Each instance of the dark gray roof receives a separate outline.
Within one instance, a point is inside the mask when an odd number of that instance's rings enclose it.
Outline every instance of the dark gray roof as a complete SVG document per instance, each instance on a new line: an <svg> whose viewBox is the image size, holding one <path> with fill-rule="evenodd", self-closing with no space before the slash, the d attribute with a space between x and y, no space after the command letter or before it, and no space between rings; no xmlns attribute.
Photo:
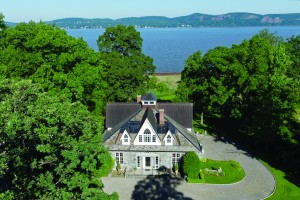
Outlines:
<svg viewBox="0 0 300 200"><path fill-rule="evenodd" d="M182 135L192 144L199 150L201 150L200 143L198 140L196 136L196 133L188 131L187 129L172 119L168 116L165 116L166 119L175 126L176 130L182 134L180 135Z"/></svg>
<svg viewBox="0 0 300 200"><path fill-rule="evenodd" d="M142 100L145 101L156 101L157 99L157 97L151 93L147 93L147 94L142 96Z"/></svg>
<svg viewBox="0 0 300 200"><path fill-rule="evenodd" d="M147 118L148 119L152 127L153 127L156 133L157 129L157 121L155 117L152 109L148 107L147 108L142 119L141 124L142 126Z"/></svg>
<svg viewBox="0 0 300 200"><path fill-rule="evenodd" d="M111 128L115 126L122 121L127 118L141 109L141 104L137 103L109 103L108 105L107 103L106 114L106 128L111 127Z"/></svg>
<svg viewBox="0 0 300 200"><path fill-rule="evenodd" d="M164 109L166 115L167 115L178 123L185 127L186 128L191 128L193 127L192 123L193 119L193 104L191 103L157 103L157 109Z"/></svg>
<svg viewBox="0 0 300 200"><path fill-rule="evenodd" d="M141 111L139 110L137 111L123 120L124 121L121 121L110 130L106 130L103 135L102 137L103 141L105 141L110 138L110 137L116 133L116 131L117 131L123 127L124 125L125 124L136 115Z"/></svg>

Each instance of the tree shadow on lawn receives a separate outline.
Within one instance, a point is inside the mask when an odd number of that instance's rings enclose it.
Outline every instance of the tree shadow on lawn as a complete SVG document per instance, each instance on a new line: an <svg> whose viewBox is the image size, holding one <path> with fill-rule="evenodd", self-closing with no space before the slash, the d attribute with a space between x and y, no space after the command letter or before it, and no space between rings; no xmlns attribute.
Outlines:
<svg viewBox="0 0 300 200"><path fill-rule="evenodd" d="M132 200L157 200L172 199L189 200L193 200L190 198L186 197L185 198L183 193L176 191L176 187L182 183L182 179L178 177L174 177L168 174L165 174L156 176L150 175L146 177L146 178L138 182L132 194Z"/></svg>

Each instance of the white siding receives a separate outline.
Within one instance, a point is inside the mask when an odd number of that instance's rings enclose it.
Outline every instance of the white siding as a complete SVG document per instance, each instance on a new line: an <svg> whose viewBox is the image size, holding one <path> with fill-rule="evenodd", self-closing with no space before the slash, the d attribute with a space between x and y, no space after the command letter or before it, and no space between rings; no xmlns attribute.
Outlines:
<svg viewBox="0 0 300 200"><path fill-rule="evenodd" d="M137 136L136 137L134 141L134 145L161 145L161 142L155 131L151 125L148 119L147 118L139 131ZM145 142L145 140L144 133L147 128L149 130L151 134L150 135L150 142ZM142 142L139 141L140 134L142 137ZM153 137L157 137L156 138L155 142L153 142Z"/></svg>

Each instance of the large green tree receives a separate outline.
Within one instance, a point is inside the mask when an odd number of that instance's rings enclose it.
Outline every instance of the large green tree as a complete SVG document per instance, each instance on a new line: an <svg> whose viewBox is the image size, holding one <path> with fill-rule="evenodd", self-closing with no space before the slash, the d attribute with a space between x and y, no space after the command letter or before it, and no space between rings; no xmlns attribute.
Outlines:
<svg viewBox="0 0 300 200"><path fill-rule="evenodd" d="M149 75L154 72L155 68L153 64L153 59L145 55L142 51L142 39L139 32L138 32L131 26L123 26L119 25L115 27L110 27L106 29L103 35L99 36L98 41L97 40L100 54L105 63L104 65L106 82L109 84L109 90L106 92L110 101L125 101L130 100L129 98L139 94L145 93L145 91L148 87Z"/></svg>
<svg viewBox="0 0 300 200"><path fill-rule="evenodd" d="M103 185L101 181L101 176L105 175L112 168L113 162L107 150L103 147L101 136L102 127L101 123L92 116L85 106L78 102L70 102L65 96L53 95L43 91L42 87L38 84L34 84L30 81L26 80L17 81L4 79L0 81L0 150L0 199L13 199L107 199L111 198L102 191ZM111 197L115 198L116 194Z"/></svg>
<svg viewBox="0 0 300 200"><path fill-rule="evenodd" d="M183 99L190 99L195 103L196 111L199 113L203 112L207 115L219 118L226 122L227 126L234 126L241 131L255 137L255 142L267 144L271 141L278 138L296 143L293 128L290 123L292 119L299 100L298 96L299 92L297 84L292 78L287 75L292 63L290 57L287 53L282 39L275 36L267 31L262 31L249 40L244 41L238 45L234 45L230 48L224 47L218 47L207 52L202 59L200 53L195 53L186 61L186 65L182 75L182 80L179 86L178 94Z"/></svg>
<svg viewBox="0 0 300 200"><path fill-rule="evenodd" d="M99 115L103 107L104 91L106 84L103 80L102 62L98 54L92 49L80 38L77 39L68 35L65 31L53 26L42 23L28 22L30 23L21 23L12 28L9 28L4 31L4 35L0 40L1 47L0 56L0 65L5 66L0 68L1 73L7 78L23 78L30 79L37 83L40 83L45 90L55 93L63 93L67 95L75 101L80 101L86 105L91 110Z"/></svg>
<svg viewBox="0 0 300 200"><path fill-rule="evenodd" d="M286 46L287 51L290 56L293 63L292 62L292 67L288 70L290 76L295 78L298 79L300 78L300 35L296 36L294 36L290 38L287 39Z"/></svg>
<svg viewBox="0 0 300 200"><path fill-rule="evenodd" d="M1 12L0 15L0 32L6 28L6 26L4 20L4 16Z"/></svg>

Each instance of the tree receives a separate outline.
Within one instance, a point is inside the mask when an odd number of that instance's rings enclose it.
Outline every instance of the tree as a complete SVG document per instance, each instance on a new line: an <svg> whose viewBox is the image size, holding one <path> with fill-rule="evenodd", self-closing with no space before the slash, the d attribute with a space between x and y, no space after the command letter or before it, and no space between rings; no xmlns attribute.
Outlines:
<svg viewBox="0 0 300 200"><path fill-rule="evenodd" d="M290 69L288 70L289 76L294 77L294 78L299 79L300 73L300 37L299 35L297 36L292 36L292 37L287 39L286 46L287 53L289 54L293 63Z"/></svg>
<svg viewBox="0 0 300 200"><path fill-rule="evenodd" d="M45 91L49 91L55 93L63 93L69 96L74 101L80 101L86 105L92 111L98 115L103 110L104 91L106 84L103 79L102 61L97 53L89 47L85 41L81 38L77 39L67 35L66 31L56 27L42 23L28 22L30 23L21 23L12 28L5 30L5 36L0 41L2 51L0 51L0 64L7 66L1 69L5 72L5 78L21 78L30 79L37 83L41 84Z"/></svg>
<svg viewBox="0 0 300 200"><path fill-rule="evenodd" d="M0 31L4 30L6 27L4 19L4 16L1 12L0 15Z"/></svg>
<svg viewBox="0 0 300 200"><path fill-rule="evenodd" d="M299 102L299 87L294 80L288 76L288 72L291 66L291 61L289 56L286 51L282 38L277 37L267 31L263 31L249 39L244 41L238 45L234 45L230 48L222 47L218 47L207 52L204 56L202 61L199 53L189 57L182 75L182 80L179 86L178 94L182 96L187 97L195 103L196 112L200 113L203 112L212 117L221 119L227 127L234 127L238 130L250 136L255 138L256 143L262 143L266 145L272 141L279 139L290 141L292 143L296 143L294 131L290 123Z"/></svg>
<svg viewBox="0 0 300 200"><path fill-rule="evenodd" d="M105 62L104 67L106 80L109 86L109 90L106 92L109 101L126 101L131 100L128 98L144 93L148 86L149 79L149 75L154 72L155 68L153 64L153 59L145 55L142 51L142 39L139 33L131 26L122 26L120 25L115 27L110 27L106 29L103 35L99 36L97 43L98 43L99 51L102 58Z"/></svg>
<svg viewBox="0 0 300 200"><path fill-rule="evenodd" d="M0 178L0 198L23 199L109 199L108 195L104 193L101 189L103 185L100 178L111 170L113 162L108 152L102 144L102 139L101 135L102 127L101 123L92 116L85 106L78 102L70 102L65 96L53 95L43 91L42 87L38 84L34 84L28 80L17 81L4 79L0 81L0 133L1 137Z"/></svg>

